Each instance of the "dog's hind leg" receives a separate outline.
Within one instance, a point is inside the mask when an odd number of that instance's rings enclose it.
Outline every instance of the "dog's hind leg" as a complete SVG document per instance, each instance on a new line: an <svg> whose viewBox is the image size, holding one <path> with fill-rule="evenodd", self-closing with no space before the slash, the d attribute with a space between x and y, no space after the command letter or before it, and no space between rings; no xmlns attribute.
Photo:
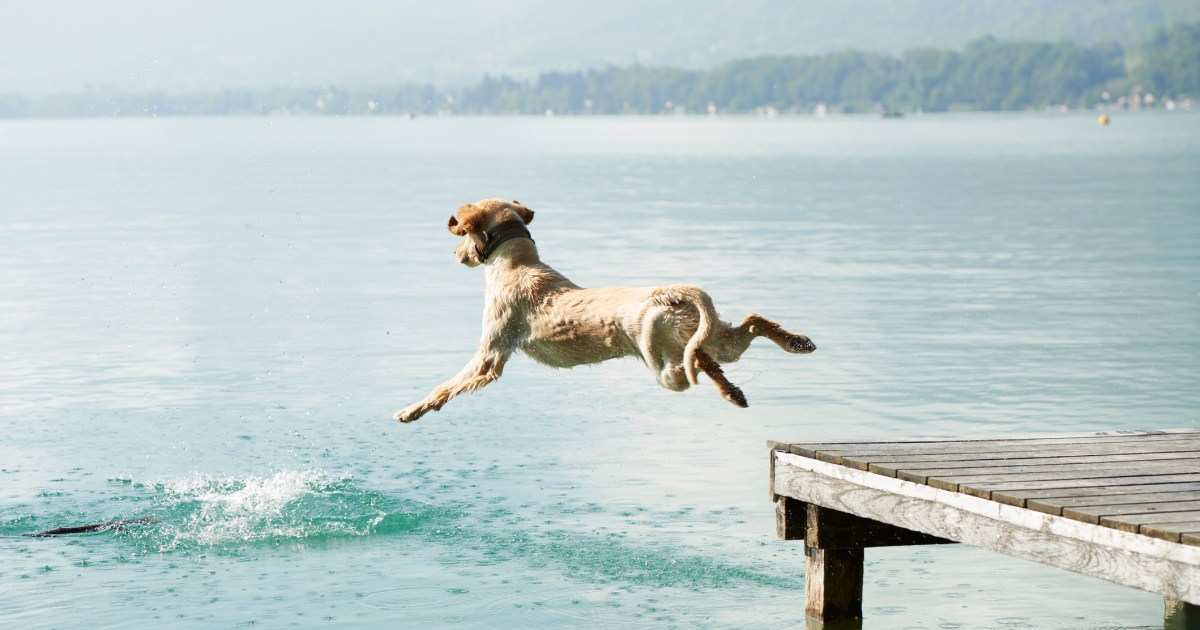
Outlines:
<svg viewBox="0 0 1200 630"><path fill-rule="evenodd" d="M638 347L643 360L654 374L656 379L661 386L672 391L685 391L691 386L681 361L681 352L677 352L674 357L667 356L666 349L678 344L662 337L672 335L672 328L662 319L662 313L652 311L643 315L642 328L638 340Z"/></svg>
<svg viewBox="0 0 1200 630"><path fill-rule="evenodd" d="M736 406L743 408L748 407L748 402L743 392L726 378L720 365L710 356L702 350L698 350L695 356L696 366L712 379L722 397Z"/></svg>
<svg viewBox="0 0 1200 630"><path fill-rule="evenodd" d="M807 354L816 350L815 344L805 335L784 330L781 325L755 313L750 313L739 326L728 328L717 335L706 346L719 361L727 363L735 361L743 354L755 337L765 337L778 345L786 351L799 354Z"/></svg>
<svg viewBox="0 0 1200 630"><path fill-rule="evenodd" d="M665 358L652 347L649 351L643 351L643 359L654 374L656 379L661 386L669 390L680 392L689 389L691 385L682 364L679 359L672 361Z"/></svg>

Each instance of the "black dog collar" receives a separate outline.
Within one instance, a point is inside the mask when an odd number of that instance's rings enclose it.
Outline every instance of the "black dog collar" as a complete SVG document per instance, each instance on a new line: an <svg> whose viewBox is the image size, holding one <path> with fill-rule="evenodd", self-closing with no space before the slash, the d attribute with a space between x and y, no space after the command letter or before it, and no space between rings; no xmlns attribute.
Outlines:
<svg viewBox="0 0 1200 630"><path fill-rule="evenodd" d="M481 261L485 262L501 244L515 238L526 238L533 241L530 233L521 220L513 220L496 225L485 233L485 248L480 254Z"/></svg>

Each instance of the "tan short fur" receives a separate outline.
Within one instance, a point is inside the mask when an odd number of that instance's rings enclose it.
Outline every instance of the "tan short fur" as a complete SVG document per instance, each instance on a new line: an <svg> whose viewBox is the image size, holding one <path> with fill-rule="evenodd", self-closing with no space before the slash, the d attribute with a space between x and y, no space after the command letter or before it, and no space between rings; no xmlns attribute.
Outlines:
<svg viewBox="0 0 1200 630"><path fill-rule="evenodd" d="M426 398L396 413L394 419L408 423L440 407L459 394L480 389L500 377L507 359L517 350L542 364L562 368L629 356L639 357L654 373L661 386L681 392L697 382L696 369L709 375L724 398L739 406L748 406L742 391L727 380L719 364L737 361L755 337L766 337L790 353L807 354L816 349L807 336L786 331L776 323L752 313L737 327L720 320L708 295L695 286L581 288L541 261L534 241L522 237L504 242L483 262L488 230L507 221L519 220L528 225L533 219L534 212L518 202L493 198L462 206L449 220L448 229L462 240L454 252L461 263L472 268L485 263L486 285L482 338L474 357L458 374L435 388Z"/></svg>

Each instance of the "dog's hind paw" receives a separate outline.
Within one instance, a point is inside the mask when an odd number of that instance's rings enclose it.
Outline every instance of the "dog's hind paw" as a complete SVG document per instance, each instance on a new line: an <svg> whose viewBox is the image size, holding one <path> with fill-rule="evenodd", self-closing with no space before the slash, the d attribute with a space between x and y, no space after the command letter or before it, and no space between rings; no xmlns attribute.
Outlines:
<svg viewBox="0 0 1200 630"><path fill-rule="evenodd" d="M748 408L748 402L743 392L738 387L732 387L728 390L720 392L724 398L731 403L741 408Z"/></svg>
<svg viewBox="0 0 1200 630"><path fill-rule="evenodd" d="M814 352L816 348L815 344L807 337L803 335L795 335L789 340L786 348L789 352L801 354L808 354Z"/></svg>

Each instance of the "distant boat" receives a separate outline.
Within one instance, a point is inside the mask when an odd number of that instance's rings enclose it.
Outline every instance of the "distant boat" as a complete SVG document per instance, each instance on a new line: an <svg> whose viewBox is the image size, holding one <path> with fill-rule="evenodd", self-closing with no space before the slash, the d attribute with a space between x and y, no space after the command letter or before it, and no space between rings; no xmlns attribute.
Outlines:
<svg viewBox="0 0 1200 630"><path fill-rule="evenodd" d="M902 112L896 111L885 111L881 113L881 118L888 119L898 118L902 118L906 115Z"/></svg>

